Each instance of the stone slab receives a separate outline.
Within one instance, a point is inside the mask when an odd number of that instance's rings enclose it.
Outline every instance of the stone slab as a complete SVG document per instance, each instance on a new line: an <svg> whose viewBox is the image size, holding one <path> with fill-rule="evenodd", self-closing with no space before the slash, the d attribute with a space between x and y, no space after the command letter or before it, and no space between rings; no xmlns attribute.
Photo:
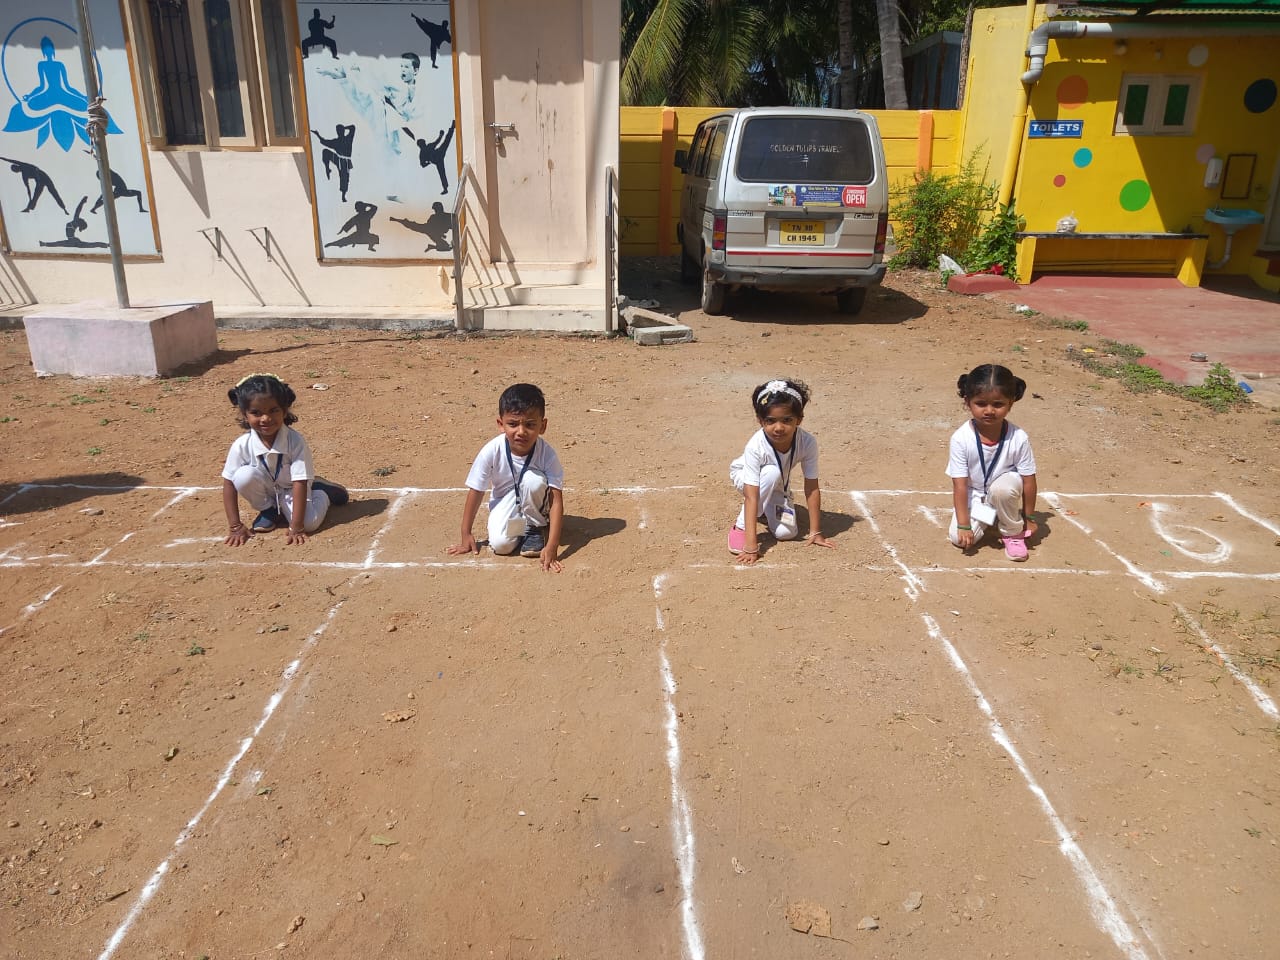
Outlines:
<svg viewBox="0 0 1280 960"><path fill-rule="evenodd" d="M675 343L692 342L694 337L692 328L677 322L665 315L637 306L626 306L620 312L626 331L638 345L659 345Z"/></svg>
<svg viewBox="0 0 1280 960"><path fill-rule="evenodd" d="M167 376L184 365L203 359L217 351L217 337L212 302L146 303L124 309L113 303L91 301L62 305L55 310L26 315L24 323L32 363L37 375L106 376Z"/></svg>

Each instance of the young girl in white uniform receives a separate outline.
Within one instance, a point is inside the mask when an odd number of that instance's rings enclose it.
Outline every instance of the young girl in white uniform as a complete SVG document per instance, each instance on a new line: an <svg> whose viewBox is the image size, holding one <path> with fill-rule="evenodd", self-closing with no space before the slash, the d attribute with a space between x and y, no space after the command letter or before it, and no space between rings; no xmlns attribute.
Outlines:
<svg viewBox="0 0 1280 960"><path fill-rule="evenodd" d="M743 455L730 464L730 479L743 498L743 507L728 534L728 549L744 564L754 564L759 558L757 523L762 519L777 541L795 539L798 534L797 519L789 479L796 464L800 463L810 527L805 539L811 544L834 548L821 534L821 512L817 440L800 426L810 394L807 385L795 380L772 380L755 388L752 394L752 407L761 428L748 440Z"/></svg>
<svg viewBox="0 0 1280 960"><path fill-rule="evenodd" d="M233 546L243 545L252 533L267 533L279 526L287 526L286 543L301 544L323 521L330 506L341 506L349 501L348 491L340 485L315 477L310 450L302 436L289 427L298 420L291 408L297 397L292 389L277 377L266 373L247 376L228 392L229 400L238 409L240 425L246 432L231 445L222 473L224 506L230 529L224 543ZM243 497L258 513L250 528L241 521L238 498Z"/></svg>
<svg viewBox="0 0 1280 960"><path fill-rule="evenodd" d="M982 539L989 529L998 529L1008 559L1024 562L1028 555L1026 540L1038 529L1031 519L1037 496L1036 466L1029 438L1023 430L1006 419L1016 401L1023 397L1027 384L1002 365L984 364L959 377L956 388L972 418L952 434L947 472L952 479L954 511L948 535L952 543L966 551Z"/></svg>

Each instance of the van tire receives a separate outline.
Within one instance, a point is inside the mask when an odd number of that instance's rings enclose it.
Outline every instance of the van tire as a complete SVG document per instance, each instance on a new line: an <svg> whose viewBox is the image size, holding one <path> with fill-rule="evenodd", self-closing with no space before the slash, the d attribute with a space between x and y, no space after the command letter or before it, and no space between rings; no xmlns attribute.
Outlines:
<svg viewBox="0 0 1280 960"><path fill-rule="evenodd" d="M681 247L680 270L680 278L683 283L693 283L698 279L699 273L696 262L692 259L683 246Z"/></svg>
<svg viewBox="0 0 1280 960"><path fill-rule="evenodd" d="M858 315L864 306L867 294L867 287L856 287L842 290L837 293L837 305L840 313L848 315Z"/></svg>
<svg viewBox="0 0 1280 960"><path fill-rule="evenodd" d="M726 300L726 288L724 284L719 283L712 279L709 269L704 267L702 274L700 306L703 312L714 316L723 314Z"/></svg>

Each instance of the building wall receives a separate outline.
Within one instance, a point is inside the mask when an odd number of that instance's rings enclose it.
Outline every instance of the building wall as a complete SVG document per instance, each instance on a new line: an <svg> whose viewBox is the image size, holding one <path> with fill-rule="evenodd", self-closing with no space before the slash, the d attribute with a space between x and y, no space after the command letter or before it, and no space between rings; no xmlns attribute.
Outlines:
<svg viewBox="0 0 1280 960"><path fill-rule="evenodd" d="M959 154L966 159L973 158L986 173L986 180L1002 183L1014 115L1019 103L1021 88L1020 76L1026 68L1024 54L1027 38L1026 11L1023 6L974 9L963 113L963 126ZM1037 8L1037 22L1043 19L1043 8ZM1020 140L1023 132L1019 121L1016 134Z"/></svg>
<svg viewBox="0 0 1280 960"><path fill-rule="evenodd" d="M215 307L334 308L396 307L448 312L453 310L451 253L417 262L321 262L317 255L309 182L310 158L304 146L254 149L152 148L145 149L162 249L160 259L128 262L125 269L132 301L213 299ZM534 73L505 78L530 89L527 101L514 103L503 118L527 134L548 121L539 111L539 84L544 77L571 78L568 83L557 81L555 95L574 103L575 123L554 129L546 142L574 158L564 174L548 173L540 187L564 205L575 204L576 220L585 228L567 232L575 243L570 272L557 274L566 284L604 285L605 167L617 168L617 96L619 12L616 0L558 0L558 14L572 18L577 43L565 43L553 17L545 28L562 39L541 46ZM474 172L467 185L466 203L476 240L467 244L469 283L548 282L534 262L523 269L489 242L496 229L490 197L494 161L486 105L490 93L477 3L460 1L454 3L461 156ZM41 256L17 258L0 253L0 299L46 303L115 298L110 262ZM493 22L503 22L502 6L510 4L513 18L528 7L522 0L484 0ZM509 227L530 215L527 207L509 196L500 213ZM504 64L490 64L488 70L503 73Z"/></svg>
<svg viewBox="0 0 1280 960"><path fill-rule="evenodd" d="M1026 218L1028 231L1051 231L1061 216L1074 215L1080 232L1200 232L1210 234L1209 261L1213 261L1224 244L1223 233L1204 221L1205 208L1221 205L1267 212L1280 149L1280 106L1275 99L1275 81L1280 71L1280 36L1196 36L1184 33L1167 36L1065 40L1050 45L1043 75L1031 92L1031 120L1078 120L1084 125L1079 139L1028 139L1024 144L1016 192L1018 211ZM1172 75L1196 77L1202 85L1190 135L1132 136L1114 134L1119 94L1125 75ZM1220 185L1205 186L1206 167L1214 156L1224 161L1231 154L1255 155L1254 172L1242 198L1223 200ZM1262 232L1256 226L1238 236L1226 272L1243 272Z"/></svg>

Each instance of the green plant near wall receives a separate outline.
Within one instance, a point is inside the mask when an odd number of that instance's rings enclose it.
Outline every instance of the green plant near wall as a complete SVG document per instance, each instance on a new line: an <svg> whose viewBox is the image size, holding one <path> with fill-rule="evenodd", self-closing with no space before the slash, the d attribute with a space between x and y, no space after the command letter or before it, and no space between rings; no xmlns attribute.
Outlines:
<svg viewBox="0 0 1280 960"><path fill-rule="evenodd" d="M979 173L976 152L963 165L957 174L939 174L928 172L917 175L912 182L894 191L891 198L892 214L898 225L894 235L898 251L889 263L892 268L909 267L937 268L939 254L946 254L963 264L969 262L966 253L982 232L984 223L996 210L998 193L995 185L984 182Z"/></svg>
<svg viewBox="0 0 1280 960"><path fill-rule="evenodd" d="M1016 233L1023 228L1025 220L1015 212L1013 202L1007 205L1000 205L999 209L988 221L978 236L964 253L962 263L971 271L986 271L998 265L1001 273L1016 281L1016 258L1017 246Z"/></svg>

